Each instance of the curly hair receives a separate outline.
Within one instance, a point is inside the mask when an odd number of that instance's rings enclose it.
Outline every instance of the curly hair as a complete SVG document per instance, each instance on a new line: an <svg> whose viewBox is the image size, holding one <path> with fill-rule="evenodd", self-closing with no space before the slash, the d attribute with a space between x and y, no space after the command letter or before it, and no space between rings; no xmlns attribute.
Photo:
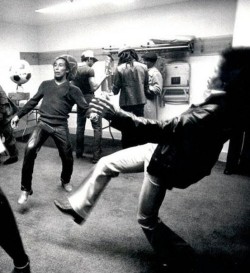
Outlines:
<svg viewBox="0 0 250 273"><path fill-rule="evenodd" d="M245 88L249 89L250 73L250 48L246 47L240 47L236 48L228 48L221 52L221 60L218 67L218 71L216 76L211 79L211 87L215 89L219 89L224 91L228 93L235 93L235 89L241 89Z"/></svg>

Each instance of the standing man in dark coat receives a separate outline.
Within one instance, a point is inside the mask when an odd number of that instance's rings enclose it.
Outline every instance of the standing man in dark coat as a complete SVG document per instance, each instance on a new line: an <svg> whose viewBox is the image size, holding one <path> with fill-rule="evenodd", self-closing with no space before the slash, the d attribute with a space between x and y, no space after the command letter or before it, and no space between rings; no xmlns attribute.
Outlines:
<svg viewBox="0 0 250 273"><path fill-rule="evenodd" d="M120 49L118 53L119 60L118 65L114 73L114 77L112 91L116 95L120 92L119 103L121 109L134 114L140 117L144 116L144 107L147 100L145 95L148 90L148 79L149 81L148 73L146 65L139 62L139 58L135 50L129 47L125 47ZM122 138L121 140L123 148L126 148L137 145L137 141L131 133L126 131L122 131Z"/></svg>

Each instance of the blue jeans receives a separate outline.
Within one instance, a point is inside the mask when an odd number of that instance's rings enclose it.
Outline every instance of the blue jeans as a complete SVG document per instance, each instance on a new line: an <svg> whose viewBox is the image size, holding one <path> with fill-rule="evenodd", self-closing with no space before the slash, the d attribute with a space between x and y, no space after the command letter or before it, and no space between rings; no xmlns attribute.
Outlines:
<svg viewBox="0 0 250 273"><path fill-rule="evenodd" d="M74 191L68 198L69 201L73 209L81 216L86 219L93 208L101 194L111 179L119 175L119 173L135 173L144 172L144 177L139 199L138 212L137 218L139 223L143 228L152 229L160 222L158 215L159 210L165 195L166 189L161 184L159 178L151 176L146 170L153 153L157 145L155 144L150 143L133 147L121 150L105 157L101 158L77 190Z"/></svg>

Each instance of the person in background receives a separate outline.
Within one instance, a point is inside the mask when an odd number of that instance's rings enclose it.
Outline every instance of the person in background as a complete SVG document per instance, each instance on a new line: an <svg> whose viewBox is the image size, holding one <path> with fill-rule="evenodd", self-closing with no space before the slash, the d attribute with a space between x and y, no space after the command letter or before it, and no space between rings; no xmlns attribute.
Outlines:
<svg viewBox="0 0 250 273"><path fill-rule="evenodd" d="M114 59L111 54L107 54L104 61L105 66L104 68L104 72L108 77L103 81L101 86L101 90L105 92L105 94L108 93L112 95L113 95L111 90L112 90L113 77L114 63ZM96 68L96 67L97 66L93 67ZM95 64L97 64L96 62Z"/></svg>
<svg viewBox="0 0 250 273"><path fill-rule="evenodd" d="M14 163L18 161L18 151L16 147L16 140L13 134L13 130L10 123L13 113L12 113L10 104L7 96L5 92L1 86L0 87L0 134L1 138L3 136L5 140L4 144L9 154L9 159L5 160L3 164L6 165Z"/></svg>
<svg viewBox="0 0 250 273"><path fill-rule="evenodd" d="M171 268L180 272L193 272L195 258L194 251L189 244L165 225L158 215L167 191L175 188L184 189L197 182L210 174L213 167L217 161L224 144L230 137L235 127L244 126L248 121L250 114L250 94L249 90L250 82L250 48L236 48L227 50L222 53L217 73L210 83L212 88L214 82L219 83L220 92L212 93L203 103L196 105L191 105L189 109L180 115L169 120L160 121L138 117L119 108L105 99L94 99L89 106L91 111L111 121L111 126L119 130L133 133L137 138L139 146L124 149L102 158L88 174L81 185L64 200L55 200L56 207L62 212L67 215L73 216L77 223L82 223L86 220L101 194L112 178L116 177L121 173L127 173L144 172L144 178L139 198L138 221L149 242L156 253L162 272L168 272Z"/></svg>
<svg viewBox="0 0 250 273"><path fill-rule="evenodd" d="M119 50L118 55L119 58L118 65L114 73L114 79L113 83L112 92L116 95L120 92L119 104L122 109L138 116L144 116L144 107L147 101L145 95L148 90L148 74L147 67L143 64L139 62L139 58L135 50L129 47L126 47ZM136 145L137 140L136 140L131 132L122 131L122 147L127 148Z"/></svg>
<svg viewBox="0 0 250 273"><path fill-rule="evenodd" d="M39 108L39 121L30 137L26 146L25 151L22 169L21 186L21 194L18 200L19 205L27 202L28 196L32 195L33 191L31 185L35 160L38 152L45 141L51 136L56 144L62 162L61 183L62 186L65 191L70 192L72 188L70 181L73 170L73 163L72 148L67 120L74 104L77 104L81 109L86 110L88 109L88 105L83 96L79 88L70 83L70 80L74 78L77 68L77 62L71 55L63 55L56 58L53 64L54 75L54 79L45 81L43 81L39 87L38 91L22 108L13 118L11 122L12 127L16 128L19 119L28 113L42 100L41 106Z"/></svg>
<svg viewBox="0 0 250 273"><path fill-rule="evenodd" d="M5 251L12 259L14 264L14 268L12 273L30 273L30 263L29 258L25 251L23 244L13 212L6 196L0 186L0 215L1 219L0 230L0 245Z"/></svg>
<svg viewBox="0 0 250 273"><path fill-rule="evenodd" d="M149 79L149 84L147 92L146 91L147 102L144 109L144 117L147 118L158 119L158 110L160 97L162 92L163 84L163 80L162 76L160 72L155 66L157 59L158 58L156 53L149 52L141 56L148 69Z"/></svg>
<svg viewBox="0 0 250 273"><path fill-rule="evenodd" d="M99 83L96 82L95 77L95 72L92 67L94 63L98 61L94 56L93 50L87 50L82 53L81 58L81 63L78 68L76 77L72 82L75 86L79 87L88 105L95 95L95 91L101 86L102 82L106 79L107 75L104 76ZM80 109L82 108L77 107L77 117L76 140L76 158L83 158L84 148L84 140L86 121L87 118L86 115L87 108L86 110ZM102 126L102 119L100 117L91 120L92 127L94 132L93 153L92 163L96 163L99 159L101 155Z"/></svg>

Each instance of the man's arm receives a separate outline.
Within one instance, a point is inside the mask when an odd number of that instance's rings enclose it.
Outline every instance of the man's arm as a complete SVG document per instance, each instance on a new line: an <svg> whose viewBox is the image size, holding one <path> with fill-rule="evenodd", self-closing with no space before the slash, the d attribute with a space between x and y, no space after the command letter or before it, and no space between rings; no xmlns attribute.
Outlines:
<svg viewBox="0 0 250 273"><path fill-rule="evenodd" d="M79 108L83 110L87 110L89 107L89 106L84 97L80 89L76 86L75 86L72 84L70 88L71 88L71 90L70 94L72 98Z"/></svg>
<svg viewBox="0 0 250 273"><path fill-rule="evenodd" d="M37 93L22 107L22 109L17 112L13 118L12 117L11 124L12 128L16 128L18 123L21 118L27 114L32 110L34 109L37 104L38 106L39 101L43 98L43 83L42 83L39 88Z"/></svg>
<svg viewBox="0 0 250 273"><path fill-rule="evenodd" d="M105 76L101 79L100 83L96 83L95 77L89 77L89 82L91 89L93 92L97 90L101 85L103 82L108 76L107 75L103 75Z"/></svg>
<svg viewBox="0 0 250 273"><path fill-rule="evenodd" d="M116 95L118 94L121 88L122 81L120 72L119 71L117 67L116 70L114 74L114 79L112 89L113 94Z"/></svg>
<svg viewBox="0 0 250 273"><path fill-rule="evenodd" d="M159 143L164 142L173 137L174 127L176 126L177 118L174 118L168 121L163 122L161 121L146 119L142 117L138 117L121 109L117 106L112 103L107 99L100 98L96 98L91 101L90 106L89 112L94 113L106 119L111 120L111 126L121 131L128 131L135 136L138 140L138 144L141 144L149 142Z"/></svg>
<svg viewBox="0 0 250 273"><path fill-rule="evenodd" d="M159 73L158 73L156 72L153 74L152 81L149 86L149 92L155 95L160 95L162 91L163 83L163 79L159 71Z"/></svg>

